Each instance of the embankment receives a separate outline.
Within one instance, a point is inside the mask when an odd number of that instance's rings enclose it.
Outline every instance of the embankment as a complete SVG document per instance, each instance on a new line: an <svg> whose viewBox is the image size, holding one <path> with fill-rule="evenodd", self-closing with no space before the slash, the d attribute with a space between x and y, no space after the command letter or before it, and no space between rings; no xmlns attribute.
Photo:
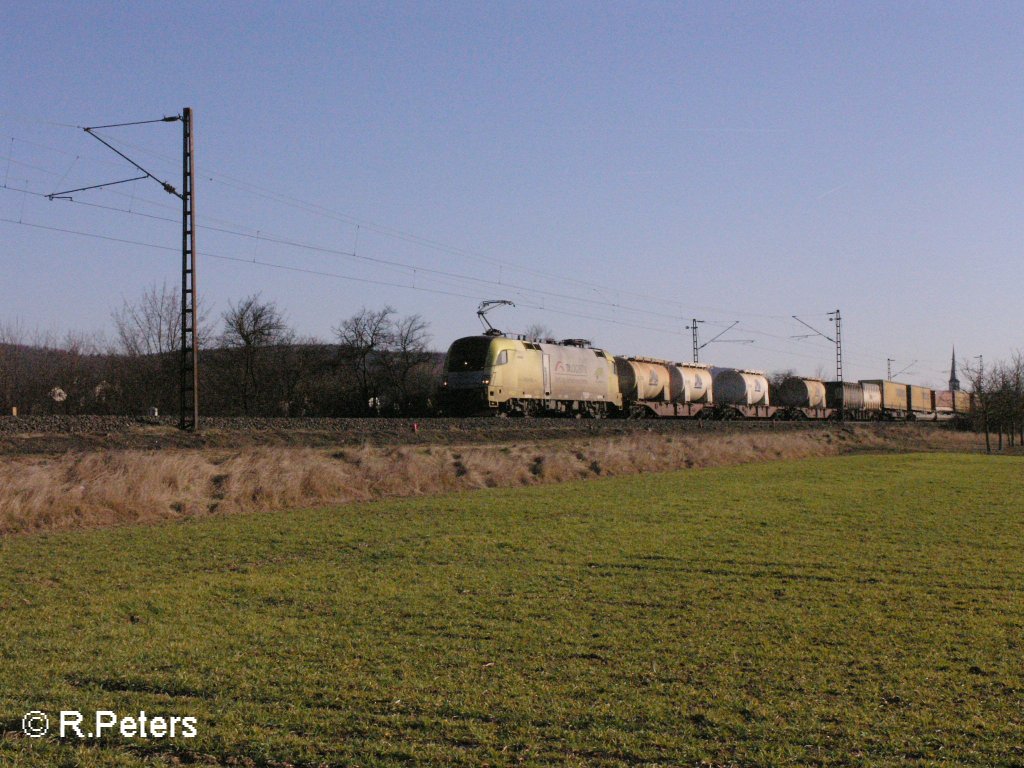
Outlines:
<svg viewBox="0 0 1024 768"><path fill-rule="evenodd" d="M489 444L415 445L255 446L149 450L102 449L54 454L6 455L0 463L0 535L135 523L149 523L196 516L331 505L393 497L436 494L477 488L531 485L604 476L870 451L976 451L980 444L978 435L941 429L874 425L834 426L810 430L706 433L661 431L537 440L521 439Z"/></svg>

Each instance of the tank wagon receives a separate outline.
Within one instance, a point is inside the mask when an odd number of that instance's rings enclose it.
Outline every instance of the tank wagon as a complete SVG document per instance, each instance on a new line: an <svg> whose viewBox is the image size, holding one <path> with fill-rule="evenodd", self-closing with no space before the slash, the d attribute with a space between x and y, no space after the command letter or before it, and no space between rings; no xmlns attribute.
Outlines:
<svg viewBox="0 0 1024 768"><path fill-rule="evenodd" d="M633 417L694 417L708 414L713 402L713 385L710 367L701 365L674 363L658 359L638 357L616 357L615 364L623 414Z"/></svg>
<svg viewBox="0 0 1024 768"><path fill-rule="evenodd" d="M811 378L793 377L786 377L776 389L775 396L775 404L780 407L784 418L801 419L825 419L833 416L833 410L828 407L827 387L823 380Z"/></svg>
<svg viewBox="0 0 1024 768"><path fill-rule="evenodd" d="M970 393L942 391L887 380L825 381L816 378L788 377L773 389L762 371L723 368L713 375L711 367L644 357L616 357L582 339L567 339L560 342L535 340L493 332L456 339L447 353L438 405L445 414L543 415L706 418L887 420L942 419L970 414L973 404Z"/></svg>
<svg viewBox="0 0 1024 768"><path fill-rule="evenodd" d="M775 416L777 410L771 407L768 381L763 372L750 370L726 369L717 373L714 379L714 389L722 417L729 418L737 415L746 418L770 418Z"/></svg>

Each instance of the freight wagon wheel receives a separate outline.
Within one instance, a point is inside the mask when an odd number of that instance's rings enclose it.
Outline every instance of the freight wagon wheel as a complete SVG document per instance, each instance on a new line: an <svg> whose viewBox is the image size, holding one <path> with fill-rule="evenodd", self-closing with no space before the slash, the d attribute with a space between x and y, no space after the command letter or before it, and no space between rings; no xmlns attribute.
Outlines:
<svg viewBox="0 0 1024 768"><path fill-rule="evenodd" d="M641 405L635 403L630 405L627 418L632 419L639 419L644 418L644 412L646 409Z"/></svg>

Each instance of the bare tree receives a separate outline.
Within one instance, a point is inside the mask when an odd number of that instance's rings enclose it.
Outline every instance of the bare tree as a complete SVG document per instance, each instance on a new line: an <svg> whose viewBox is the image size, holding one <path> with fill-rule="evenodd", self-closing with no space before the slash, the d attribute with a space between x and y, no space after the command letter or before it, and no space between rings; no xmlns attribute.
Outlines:
<svg viewBox="0 0 1024 768"><path fill-rule="evenodd" d="M1019 438L1019 445L1024 447L1024 354L1021 350L1017 350L1011 359L1010 364L1011 375L1010 379L1013 387L1014 409L1014 417L1017 427Z"/></svg>
<svg viewBox="0 0 1024 768"><path fill-rule="evenodd" d="M528 339L542 341L554 338L554 331L547 325L540 323L533 323L526 328L523 335Z"/></svg>
<svg viewBox="0 0 1024 768"><path fill-rule="evenodd" d="M121 349L130 356L151 355L161 355L177 350L180 343L181 319L180 293L165 283L159 286L153 285L146 289L138 301L131 302L124 298L122 308L114 311L112 315Z"/></svg>
<svg viewBox="0 0 1024 768"><path fill-rule="evenodd" d="M1004 443L1004 433L1009 446L1014 447L1017 443L1018 431L1024 434L1024 361L1019 350L1010 361L996 363L987 379L990 422L997 430L998 449L1002 450Z"/></svg>
<svg viewBox="0 0 1024 768"><path fill-rule="evenodd" d="M357 382L361 410L379 413L382 384L380 373L383 354L391 348L394 335L392 318L396 310L387 305L381 310L374 311L364 308L360 312L344 321L334 329L341 345L340 356L351 367Z"/></svg>
<svg viewBox="0 0 1024 768"><path fill-rule="evenodd" d="M291 344L295 336L289 328L282 313L274 302L261 300L260 294L253 294L241 300L236 304L229 304L229 309L222 314L223 326L221 341L227 347L235 350L238 364L235 368L236 397L240 399L243 413L249 414L260 405L260 397L265 388L267 375L261 369L265 350L274 346Z"/></svg>
<svg viewBox="0 0 1024 768"><path fill-rule="evenodd" d="M794 369L786 369L784 370L777 370L770 373L768 377L769 386L773 392L779 388L786 379L796 376Z"/></svg>
<svg viewBox="0 0 1024 768"><path fill-rule="evenodd" d="M430 337L427 331L429 325L418 315L414 314L393 322L388 347L382 361L386 370L388 383L392 389L392 402L397 411L404 412L414 408L414 402L417 398L413 390L422 390L421 379L417 374L433 358L428 348Z"/></svg>
<svg viewBox="0 0 1024 768"><path fill-rule="evenodd" d="M105 403L97 409L97 401L104 397L109 385L102 380L102 368L99 362L105 351L105 343L101 333L93 333L72 331L67 333L59 346L61 353L54 358L57 364L53 373L54 384L66 393L66 399L62 401L65 412L72 413L94 412L108 409Z"/></svg>
<svg viewBox="0 0 1024 768"><path fill-rule="evenodd" d="M137 300L124 299L121 308L114 311L112 315L119 351L128 358L120 361L120 372L116 377L120 382L122 406L125 410L139 412L153 406L172 411L178 406L177 391L181 327L181 311L180 290L164 283L148 286ZM208 310L203 310L198 317L199 339L204 342L208 334L207 322Z"/></svg>
<svg viewBox="0 0 1024 768"><path fill-rule="evenodd" d="M983 364L976 366L966 362L962 367L962 373L972 392L974 403L974 418L976 427L983 429L985 434L986 452L991 453L990 430L990 424L992 408L992 402L991 393L989 388L991 377L987 374Z"/></svg>
<svg viewBox="0 0 1024 768"><path fill-rule="evenodd" d="M20 321L8 321L0 324L0 400L4 413L10 413L10 409L17 407L21 404L23 409L27 406L23 404L26 362L23 347L25 336L25 329Z"/></svg>

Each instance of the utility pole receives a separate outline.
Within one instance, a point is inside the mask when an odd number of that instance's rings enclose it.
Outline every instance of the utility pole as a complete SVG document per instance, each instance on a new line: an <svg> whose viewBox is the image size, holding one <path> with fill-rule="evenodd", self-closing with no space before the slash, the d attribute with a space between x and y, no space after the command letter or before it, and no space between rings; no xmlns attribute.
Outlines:
<svg viewBox="0 0 1024 768"><path fill-rule="evenodd" d="M740 321L734 321L723 330L707 341L702 344L698 344L698 325L706 321L694 318L691 322L691 326L687 326L687 329L692 329L693 337L693 363L699 363L699 350L718 340L724 335L734 328ZM724 339L720 343L754 344L754 340L744 339Z"/></svg>
<svg viewBox="0 0 1024 768"><path fill-rule="evenodd" d="M198 429L199 401L199 389L197 309L197 289L195 255L193 131L192 110L186 106L180 115L147 120L87 127L83 130L130 164L143 175L54 193L47 195L50 200L73 200L71 194L152 178L169 194L179 197L182 201L182 264L180 401L179 427L184 430ZM96 133L99 129L177 122L183 123L183 177L182 192L178 192L170 183L159 178Z"/></svg>
<svg viewBox="0 0 1024 768"><path fill-rule="evenodd" d="M182 111L183 137L182 225L181 341L179 427L183 430L197 431L199 419L199 342L197 324L197 287L194 210L194 157L192 109L186 106Z"/></svg>
<svg viewBox="0 0 1024 768"><path fill-rule="evenodd" d="M840 310L838 308L833 312L828 315L833 316L836 331L835 335L836 353L836 371L837 381L842 382L843 378L842 349L841 320Z"/></svg>
<svg viewBox="0 0 1024 768"><path fill-rule="evenodd" d="M692 354L694 364L699 363L699 351L700 347L698 341L698 324L702 323L705 321L694 318L691 321L691 325L685 328L692 330Z"/></svg>
<svg viewBox="0 0 1024 768"><path fill-rule="evenodd" d="M892 363L896 361L891 358L887 358L887 374L886 381L892 381L892 374L891 369Z"/></svg>
<svg viewBox="0 0 1024 768"><path fill-rule="evenodd" d="M795 315L790 316L795 320L814 332L813 334L806 334L790 337L793 338L808 338L812 336L820 336L835 344L836 348L836 381L843 382L842 347L841 324L840 309L837 309L833 312L827 313L831 322L834 322L836 328L834 337L826 335Z"/></svg>

